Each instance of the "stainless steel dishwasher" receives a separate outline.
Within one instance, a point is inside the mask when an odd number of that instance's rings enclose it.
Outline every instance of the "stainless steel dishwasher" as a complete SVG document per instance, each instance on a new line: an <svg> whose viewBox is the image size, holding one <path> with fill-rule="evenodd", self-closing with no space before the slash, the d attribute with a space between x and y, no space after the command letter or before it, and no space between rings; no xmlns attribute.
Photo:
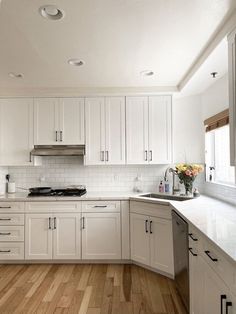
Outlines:
<svg viewBox="0 0 236 314"><path fill-rule="evenodd" d="M173 236L174 248L174 259L175 279L176 287L186 308L189 313L189 266L188 243L188 226L187 222L183 219L174 211L172 211Z"/></svg>

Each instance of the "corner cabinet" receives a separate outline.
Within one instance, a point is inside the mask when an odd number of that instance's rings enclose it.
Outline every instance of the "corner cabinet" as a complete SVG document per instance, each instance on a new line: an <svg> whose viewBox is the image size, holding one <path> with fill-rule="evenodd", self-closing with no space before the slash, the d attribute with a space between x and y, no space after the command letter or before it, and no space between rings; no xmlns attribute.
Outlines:
<svg viewBox="0 0 236 314"><path fill-rule="evenodd" d="M228 67L229 89L229 108L230 128L230 162L231 166L235 166L236 164L236 29L230 33L228 37Z"/></svg>
<svg viewBox="0 0 236 314"><path fill-rule="evenodd" d="M30 152L33 147L33 100L26 98L10 98L8 99L0 99L0 165L5 165L9 166L14 165L20 165L24 166L33 164L30 156Z"/></svg>
<svg viewBox="0 0 236 314"><path fill-rule="evenodd" d="M130 203L131 212L130 217L131 250L131 260L153 268L163 273L168 274L172 277L174 276L173 246L172 222L171 217L171 210L168 205L163 205L132 201Z"/></svg>
<svg viewBox="0 0 236 314"><path fill-rule="evenodd" d="M126 109L127 147L127 164L166 164L171 163L172 157L172 113L171 96L151 96L147 97L126 97Z"/></svg>
<svg viewBox="0 0 236 314"><path fill-rule="evenodd" d="M85 141L84 136L84 98L35 98L34 101L34 145L75 145L84 144Z"/></svg>
<svg viewBox="0 0 236 314"><path fill-rule="evenodd" d="M85 98L86 138L86 148L85 165L94 165L125 164L125 97L98 97L96 98Z"/></svg>

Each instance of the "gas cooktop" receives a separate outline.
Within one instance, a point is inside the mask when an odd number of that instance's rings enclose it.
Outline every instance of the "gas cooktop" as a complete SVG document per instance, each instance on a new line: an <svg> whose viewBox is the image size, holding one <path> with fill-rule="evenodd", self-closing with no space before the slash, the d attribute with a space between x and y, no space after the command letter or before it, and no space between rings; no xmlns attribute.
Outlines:
<svg viewBox="0 0 236 314"><path fill-rule="evenodd" d="M87 193L85 186L80 186L78 187L59 188L54 189L52 188L34 188L30 189L30 193L28 195L29 197L33 197L58 196L62 196L79 197Z"/></svg>

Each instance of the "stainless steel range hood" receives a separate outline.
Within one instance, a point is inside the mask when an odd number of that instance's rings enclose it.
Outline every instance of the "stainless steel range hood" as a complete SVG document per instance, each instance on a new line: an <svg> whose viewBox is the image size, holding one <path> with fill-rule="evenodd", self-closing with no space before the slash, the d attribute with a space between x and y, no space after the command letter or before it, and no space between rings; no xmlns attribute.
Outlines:
<svg viewBox="0 0 236 314"><path fill-rule="evenodd" d="M84 156L85 154L85 145L35 145L33 150L31 151L31 155L34 156Z"/></svg>

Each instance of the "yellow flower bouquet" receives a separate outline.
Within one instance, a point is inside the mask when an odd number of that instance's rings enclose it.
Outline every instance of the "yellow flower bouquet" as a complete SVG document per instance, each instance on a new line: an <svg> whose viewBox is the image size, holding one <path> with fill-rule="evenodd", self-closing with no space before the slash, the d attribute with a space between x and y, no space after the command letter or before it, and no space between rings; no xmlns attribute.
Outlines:
<svg viewBox="0 0 236 314"><path fill-rule="evenodd" d="M183 183L185 187L185 194L188 195L191 193L192 193L193 183L199 173L203 172L204 169L202 165L194 164L179 164L175 166L176 172L176 173L178 176L181 184Z"/></svg>

